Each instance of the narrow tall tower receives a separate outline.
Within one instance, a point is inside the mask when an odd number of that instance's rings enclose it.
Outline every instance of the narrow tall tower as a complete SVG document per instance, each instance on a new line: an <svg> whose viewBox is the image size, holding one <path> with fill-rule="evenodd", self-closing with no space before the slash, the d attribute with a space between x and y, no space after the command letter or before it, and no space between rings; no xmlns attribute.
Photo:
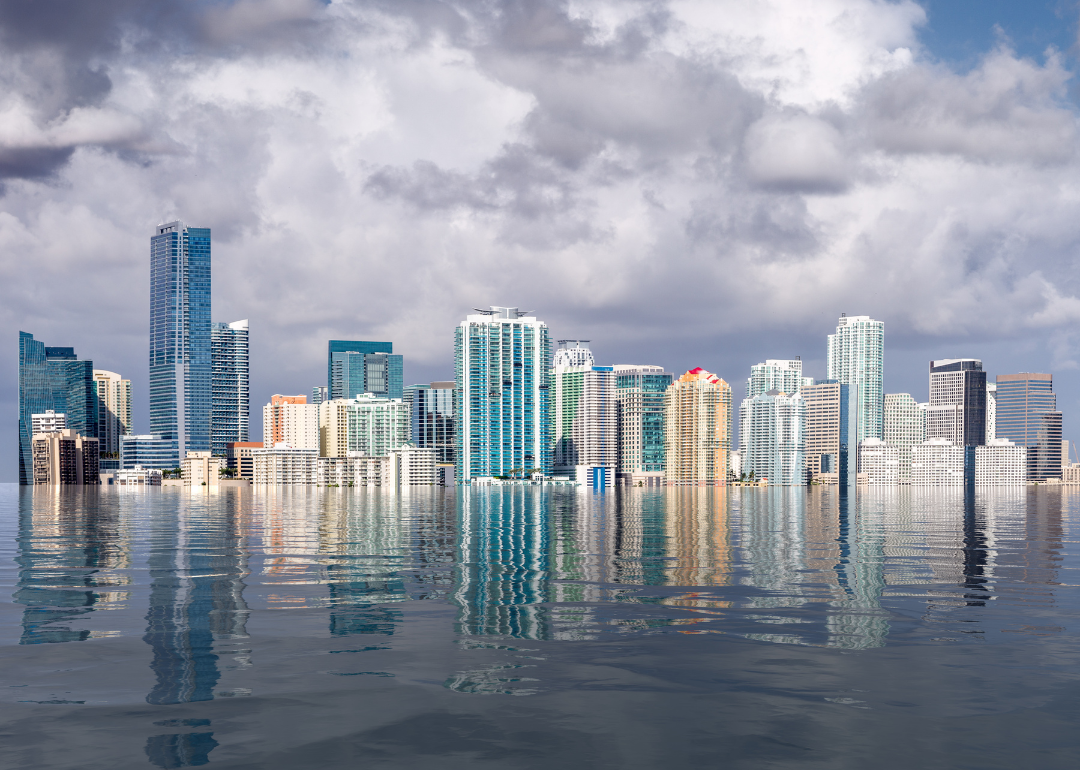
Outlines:
<svg viewBox="0 0 1080 770"><path fill-rule="evenodd" d="M827 379L850 386L851 396L855 401L857 422L855 434L858 443L865 438L883 438L884 401L883 376L884 323L865 316L847 316L842 313L835 333L828 336L827 363Z"/></svg>
<svg viewBox="0 0 1080 770"><path fill-rule="evenodd" d="M228 443L247 442L249 437L250 403L249 325L247 319L230 323L216 322L212 324L212 393L211 448L214 455L225 456Z"/></svg>
<svg viewBox="0 0 1080 770"><path fill-rule="evenodd" d="M149 406L151 433L173 442L176 453L169 458L177 468L187 451L207 451L211 449L212 366L211 339L211 232L209 228L188 228L180 220L158 226L151 240L151 261Z"/></svg>
<svg viewBox="0 0 1080 770"><path fill-rule="evenodd" d="M492 306L488 311L478 309L459 324L455 331L455 372L458 397L455 407L457 416L456 453L457 477L464 481L479 477L510 475L513 470L524 472L535 468L547 474L551 467L551 455L548 376L550 349L547 325L528 313L513 307Z"/></svg>

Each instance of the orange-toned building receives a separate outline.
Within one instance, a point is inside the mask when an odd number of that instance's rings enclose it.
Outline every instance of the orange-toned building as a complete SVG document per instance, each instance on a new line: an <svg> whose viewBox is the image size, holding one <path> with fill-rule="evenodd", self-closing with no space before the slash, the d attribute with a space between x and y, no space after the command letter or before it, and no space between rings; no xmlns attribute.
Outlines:
<svg viewBox="0 0 1080 770"><path fill-rule="evenodd" d="M294 449L319 449L319 428L318 405L308 404L306 395L291 396L275 394L263 409L263 443L266 448L272 448L279 443L289 443Z"/></svg>
<svg viewBox="0 0 1080 770"><path fill-rule="evenodd" d="M730 386L723 379L699 367L689 371L669 386L665 394L665 446L666 480L668 484L723 485L727 483L731 448L732 394Z"/></svg>

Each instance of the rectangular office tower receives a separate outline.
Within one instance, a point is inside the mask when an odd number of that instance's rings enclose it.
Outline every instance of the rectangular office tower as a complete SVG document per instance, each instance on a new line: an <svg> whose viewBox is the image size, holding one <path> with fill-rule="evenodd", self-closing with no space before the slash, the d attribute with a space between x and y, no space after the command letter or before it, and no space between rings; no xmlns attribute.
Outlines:
<svg viewBox="0 0 1080 770"><path fill-rule="evenodd" d="M673 375L656 366L617 365L613 367L616 377L615 395L618 409L618 461L615 472L620 483L645 486L659 486L665 483L665 459L664 408L665 392L672 383Z"/></svg>
<svg viewBox="0 0 1080 770"><path fill-rule="evenodd" d="M96 438L98 425L97 397L93 382L93 361L79 360L72 347L48 347L28 333L19 331L19 484L33 484L33 415L51 412L65 415L65 427L86 438Z"/></svg>
<svg viewBox="0 0 1080 770"><path fill-rule="evenodd" d="M548 367L550 348L547 324L517 308L492 306L489 310L477 310L458 325L455 331L455 379L458 396L456 408L456 477L463 482L482 477L509 476L512 471L525 472L536 469L547 475L551 467L550 413Z"/></svg>
<svg viewBox="0 0 1080 770"><path fill-rule="evenodd" d="M410 443L419 448L435 449L435 461L437 465L455 465L455 419L454 415L456 396L455 384L452 380L413 385L405 388L404 401L408 406L410 423Z"/></svg>
<svg viewBox="0 0 1080 770"><path fill-rule="evenodd" d="M392 354L392 342L330 340L328 348L328 375L329 399L354 398L367 392L382 398L401 399L403 395L403 367L402 356Z"/></svg>
<svg viewBox="0 0 1080 770"><path fill-rule="evenodd" d="M960 446L977 446L986 444L986 418L987 406L986 375L979 360L973 359L946 359L929 362L929 405L926 410L926 438L945 438Z"/></svg>
<svg viewBox="0 0 1080 770"><path fill-rule="evenodd" d="M866 316L847 316L842 313L835 333L828 336L827 363L827 379L849 386L856 405L856 444L851 447L856 452L858 443L868 437L883 438L884 403L883 376L884 323Z"/></svg>
<svg viewBox="0 0 1080 770"><path fill-rule="evenodd" d="M806 448L807 468L812 481L819 484L855 485L857 480L857 444L855 439L857 424L857 404L851 394L851 386L831 380L820 380L811 385L803 387L800 393L806 404L807 420Z"/></svg>
<svg viewBox="0 0 1080 770"><path fill-rule="evenodd" d="M1056 408L1056 397L1052 389L1052 375L1045 373L1021 373L1009 375L998 375L996 379L996 438L1011 440L1015 445L1027 447L1027 481L1040 481L1061 477L1062 413Z"/></svg>
<svg viewBox="0 0 1080 770"><path fill-rule="evenodd" d="M151 240L151 260L149 408L151 434L171 442L174 450L167 463L156 467L177 468L188 451L209 451L211 446L212 374L211 273L211 233L209 228L188 228L180 220L158 226Z"/></svg>
<svg viewBox="0 0 1080 770"><path fill-rule="evenodd" d="M247 319L230 323L216 322L212 323L212 400L211 423L211 451L214 456L226 456L228 443L247 443L249 432L250 398L249 367L249 324Z"/></svg>
<svg viewBox="0 0 1080 770"><path fill-rule="evenodd" d="M578 481L592 485L598 471L602 476L602 487L613 483L618 456L617 433L617 406L615 394L616 376L612 367L595 366L592 352L578 340L561 340L553 358L551 378L553 455L552 462L553 473L572 476Z"/></svg>
<svg viewBox="0 0 1080 770"><path fill-rule="evenodd" d="M97 400L97 436L99 444L101 470L120 470L120 447L121 437L132 432L132 413L131 382L115 372L94 369L93 374L93 383Z"/></svg>

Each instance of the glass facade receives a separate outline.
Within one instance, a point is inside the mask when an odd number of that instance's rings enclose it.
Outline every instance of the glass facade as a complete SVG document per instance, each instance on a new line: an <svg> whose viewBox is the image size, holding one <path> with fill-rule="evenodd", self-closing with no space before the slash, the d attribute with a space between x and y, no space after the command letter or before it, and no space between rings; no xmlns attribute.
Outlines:
<svg viewBox="0 0 1080 770"><path fill-rule="evenodd" d="M455 419L454 414L456 398L455 382L434 382L429 384L411 385L405 389L404 400L409 406L410 432L410 443L421 448L432 448L436 450L436 464L453 464L455 460Z"/></svg>
<svg viewBox="0 0 1080 770"><path fill-rule="evenodd" d="M52 410L66 415L66 428L74 430L84 437L97 438L98 416L98 401L93 379L93 361L79 360L72 347L48 347L33 338L32 334L19 332L19 484L33 484L32 437L32 415Z"/></svg>
<svg viewBox="0 0 1080 770"><path fill-rule="evenodd" d="M664 400L666 391L673 381L673 374L661 371L617 371L615 396L618 406L618 457L617 473L650 472L665 472L664 422Z"/></svg>
<svg viewBox="0 0 1080 770"><path fill-rule="evenodd" d="M331 340L328 343L328 367L327 382L330 394L328 398L350 398L355 397L356 393L349 395L335 395L348 389L344 383L339 385L339 390L334 389L334 368L335 354L349 353L360 354L371 354L376 353L393 354L392 342L380 341ZM351 364L359 368L345 370L339 373L339 378L347 376L350 381L349 387L355 388L363 386L363 362L362 358L355 364ZM398 388L396 398L402 398L401 390L404 381L398 380L397 384ZM365 392L359 389L359 393ZM339 357L339 361L344 359Z"/></svg>
<svg viewBox="0 0 1080 770"><path fill-rule="evenodd" d="M1053 478L1061 478L1061 451L1062 415L1057 409L1051 374L1041 373L1022 373L1010 375L998 375L996 379L996 406L995 437L1008 439L1017 445L1028 447L1027 472L1029 481L1043 481Z"/></svg>
<svg viewBox="0 0 1080 770"><path fill-rule="evenodd" d="M551 470L550 411L548 372L551 352L547 325L515 308L493 307L469 316L455 329L455 371L458 396L456 407L456 476L466 482L476 477L509 476L512 471L521 472L537 469L546 475Z"/></svg>
<svg viewBox="0 0 1080 770"><path fill-rule="evenodd" d="M827 379L850 386L856 409L855 441L853 451L864 438L883 438L884 407L883 370L884 323L865 316L851 316L841 315L835 334L828 335L827 364Z"/></svg>
<svg viewBox="0 0 1080 770"><path fill-rule="evenodd" d="M180 467L176 460L176 446L173 440L153 435L126 435L121 438L120 469L132 469L137 465L145 468L169 470Z"/></svg>
<svg viewBox="0 0 1080 770"><path fill-rule="evenodd" d="M211 231L207 228L190 228L178 221L159 226L151 240L150 356L150 427L152 433L173 442L175 468L187 451L207 451L211 448L212 377L211 284Z"/></svg>
<svg viewBox="0 0 1080 770"><path fill-rule="evenodd" d="M212 330L212 386L211 451L215 456L227 455L227 443L247 442L249 433L250 395L249 374L249 326L247 320L230 323L214 322Z"/></svg>

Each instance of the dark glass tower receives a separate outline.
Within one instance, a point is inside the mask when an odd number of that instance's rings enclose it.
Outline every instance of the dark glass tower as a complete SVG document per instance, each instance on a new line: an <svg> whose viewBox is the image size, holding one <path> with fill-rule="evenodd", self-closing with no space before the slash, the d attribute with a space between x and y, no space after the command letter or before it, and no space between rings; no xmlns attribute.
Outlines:
<svg viewBox="0 0 1080 770"><path fill-rule="evenodd" d="M48 347L35 339L31 333L19 332L19 378L20 390L19 413L19 484L32 484L32 415L51 410L66 415L66 427L74 430L84 437L97 437L98 405L93 379L93 361L79 360L72 347Z"/></svg>
<svg viewBox="0 0 1080 770"><path fill-rule="evenodd" d="M392 354L392 342L330 340L328 355L328 373L329 399L353 398L362 393L372 393L380 397L399 399L403 397L403 356Z"/></svg>
<svg viewBox="0 0 1080 770"><path fill-rule="evenodd" d="M436 450L436 463L441 464L453 464L455 460L454 446L455 442L454 428L455 390L455 383L451 381L409 386L405 391L405 401L410 405L410 442L420 448L432 448Z"/></svg>
<svg viewBox="0 0 1080 770"><path fill-rule="evenodd" d="M932 361L929 366L929 387L930 399L927 414L927 438L945 438L964 446L977 446L986 444L986 374L983 370L981 361L976 359L949 359Z"/></svg>
<svg viewBox="0 0 1080 770"><path fill-rule="evenodd" d="M1021 374L997 375L996 437L1008 439L1028 448L1027 463L1028 481L1039 481L1061 477L1061 451L1062 415L1056 406L1056 397L1052 389L1052 375L1045 373L1019 373Z"/></svg>
<svg viewBox="0 0 1080 770"><path fill-rule="evenodd" d="M211 449L212 368L211 337L211 231L207 228L188 228L180 220L158 226L151 242L150 387L150 432L175 443L176 453L170 461L177 467L187 451L206 451Z"/></svg>

